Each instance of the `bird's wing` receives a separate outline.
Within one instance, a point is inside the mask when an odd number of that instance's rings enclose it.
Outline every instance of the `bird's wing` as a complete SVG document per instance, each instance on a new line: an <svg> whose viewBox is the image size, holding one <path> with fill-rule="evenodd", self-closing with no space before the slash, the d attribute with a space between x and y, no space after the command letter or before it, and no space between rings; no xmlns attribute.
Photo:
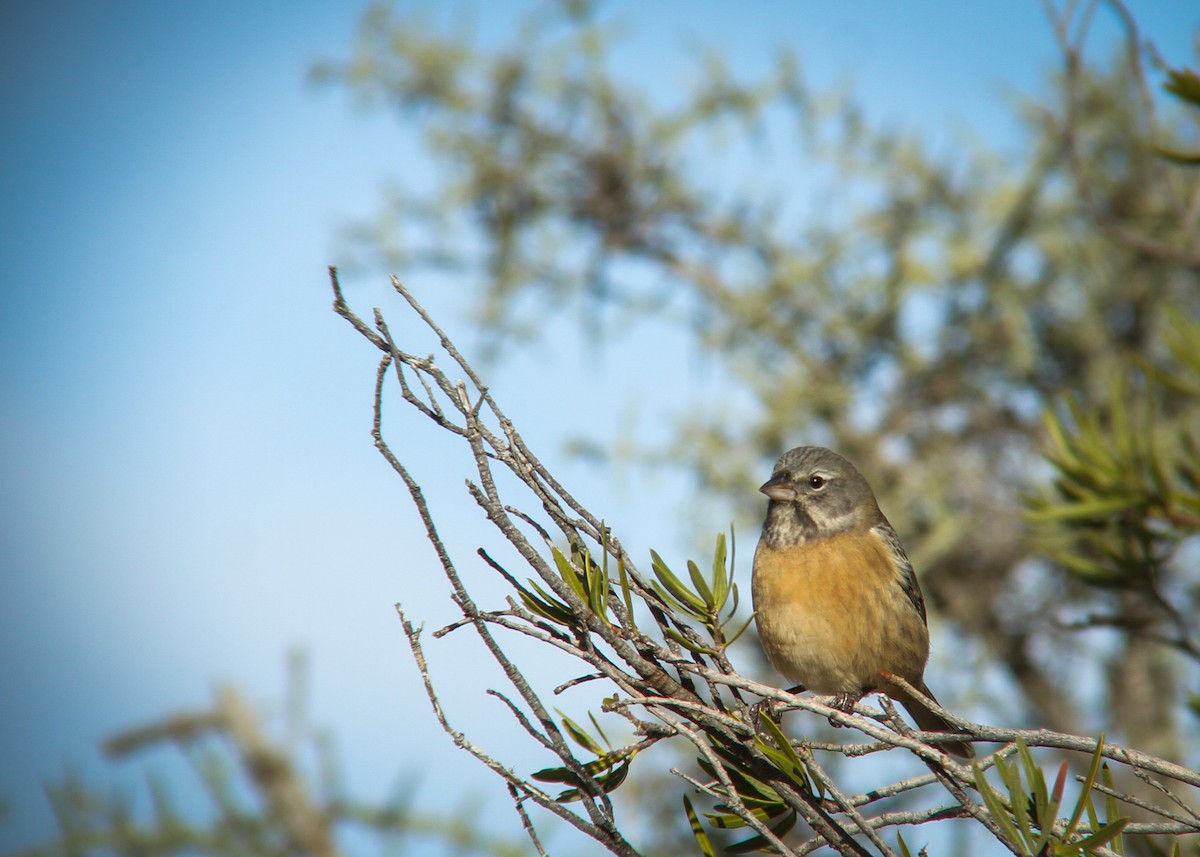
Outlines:
<svg viewBox="0 0 1200 857"><path fill-rule="evenodd" d="M923 622L927 622L925 604L914 569L904 550L899 538L889 522L885 520L871 528L870 532L882 542L891 556L897 581L921 617Z"/></svg>

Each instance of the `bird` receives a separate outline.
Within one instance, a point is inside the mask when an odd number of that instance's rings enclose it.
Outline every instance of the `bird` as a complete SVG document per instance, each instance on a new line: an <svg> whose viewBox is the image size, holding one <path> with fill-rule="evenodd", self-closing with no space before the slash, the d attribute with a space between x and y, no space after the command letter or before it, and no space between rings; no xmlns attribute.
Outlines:
<svg viewBox="0 0 1200 857"><path fill-rule="evenodd" d="M899 676L935 703L936 699L923 680L930 647L925 605L915 572L893 527L882 512L867 481L850 461L825 447L805 446L792 449L780 456L769 479L759 489L769 500L761 537L752 562L752 596L758 635L769 660L784 676L814 693L835 695L838 707L848 710L867 693L883 693L902 704L922 731L964 734L888 677ZM939 748L962 759L975 758L972 744L961 740L938 742Z"/></svg>

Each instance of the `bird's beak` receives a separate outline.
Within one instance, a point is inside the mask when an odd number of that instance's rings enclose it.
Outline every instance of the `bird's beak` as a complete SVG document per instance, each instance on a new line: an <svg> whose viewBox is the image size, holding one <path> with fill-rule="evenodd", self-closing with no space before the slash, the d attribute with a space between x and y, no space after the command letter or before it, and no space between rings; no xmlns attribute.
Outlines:
<svg viewBox="0 0 1200 857"><path fill-rule="evenodd" d="M786 476L781 474L772 477L758 489L773 501L794 502L797 497L796 491Z"/></svg>

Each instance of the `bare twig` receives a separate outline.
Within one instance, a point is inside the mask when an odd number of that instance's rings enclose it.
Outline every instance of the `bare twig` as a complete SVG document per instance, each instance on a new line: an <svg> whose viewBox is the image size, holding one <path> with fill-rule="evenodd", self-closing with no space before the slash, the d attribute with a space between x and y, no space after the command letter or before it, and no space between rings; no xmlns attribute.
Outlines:
<svg viewBox="0 0 1200 857"><path fill-rule="evenodd" d="M419 640L421 629L412 625L405 615L402 606L397 603L396 608L422 679L426 694L434 710L435 716L443 729L451 738L455 745L466 751L504 779L523 799L531 799L544 809L548 810L619 854L636 855L636 851L626 843L624 847L611 839L608 833L575 813L571 812L545 792L537 788L526 778L522 777L500 763L477 746L462 733L452 727L446 717L430 677L426 660Z"/></svg>

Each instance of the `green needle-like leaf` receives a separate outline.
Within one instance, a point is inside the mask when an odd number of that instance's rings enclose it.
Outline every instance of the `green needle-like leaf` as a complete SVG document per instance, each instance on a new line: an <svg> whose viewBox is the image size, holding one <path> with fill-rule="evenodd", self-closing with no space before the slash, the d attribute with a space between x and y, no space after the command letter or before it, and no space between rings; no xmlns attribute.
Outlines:
<svg viewBox="0 0 1200 857"><path fill-rule="evenodd" d="M976 787L990 815L994 819L1009 843L1018 847L1023 844L1023 838L1015 825L1009 808L999 793L995 791L977 763L974 767L974 776ZM997 768L1003 761L997 760Z"/></svg>
<svg viewBox="0 0 1200 857"><path fill-rule="evenodd" d="M731 853L747 853L762 850L768 845L765 836L757 835L749 839L730 845L726 850ZM771 832L777 837L783 837L793 828L797 820L797 813L789 812L782 821L770 828Z"/></svg>
<svg viewBox="0 0 1200 857"><path fill-rule="evenodd" d="M1071 844L1079 849L1082 853L1086 854L1097 848L1106 845L1120 835L1131 819L1122 816L1106 824L1101 828L1093 833Z"/></svg>
<svg viewBox="0 0 1200 857"><path fill-rule="evenodd" d="M726 541L724 533L719 533L717 537L713 560L712 577L712 593L714 601L715 609L719 610L724 604L729 590L729 576L726 569L727 554L726 547Z"/></svg>
<svg viewBox="0 0 1200 857"><path fill-rule="evenodd" d="M716 857L716 851L711 841L704 830L689 798L685 794L683 801L685 811L690 827L704 857Z"/></svg>
<svg viewBox="0 0 1200 857"><path fill-rule="evenodd" d="M652 563L652 568L661 585L692 615L702 617L707 615L707 606L705 601L689 590L670 570L655 551L651 551Z"/></svg>
<svg viewBox="0 0 1200 857"><path fill-rule="evenodd" d="M1101 734L1098 739L1096 751L1093 755L1086 775L1082 784L1080 797L1066 825L1066 835L1072 834L1075 830L1092 798L1092 790L1100 773L1103 760L1103 750L1105 742L1105 735Z"/></svg>
<svg viewBox="0 0 1200 857"><path fill-rule="evenodd" d="M697 564L693 560L688 560L687 565L690 578L696 591L700 596L707 611L712 612L715 603L712 591L701 573Z"/></svg>

